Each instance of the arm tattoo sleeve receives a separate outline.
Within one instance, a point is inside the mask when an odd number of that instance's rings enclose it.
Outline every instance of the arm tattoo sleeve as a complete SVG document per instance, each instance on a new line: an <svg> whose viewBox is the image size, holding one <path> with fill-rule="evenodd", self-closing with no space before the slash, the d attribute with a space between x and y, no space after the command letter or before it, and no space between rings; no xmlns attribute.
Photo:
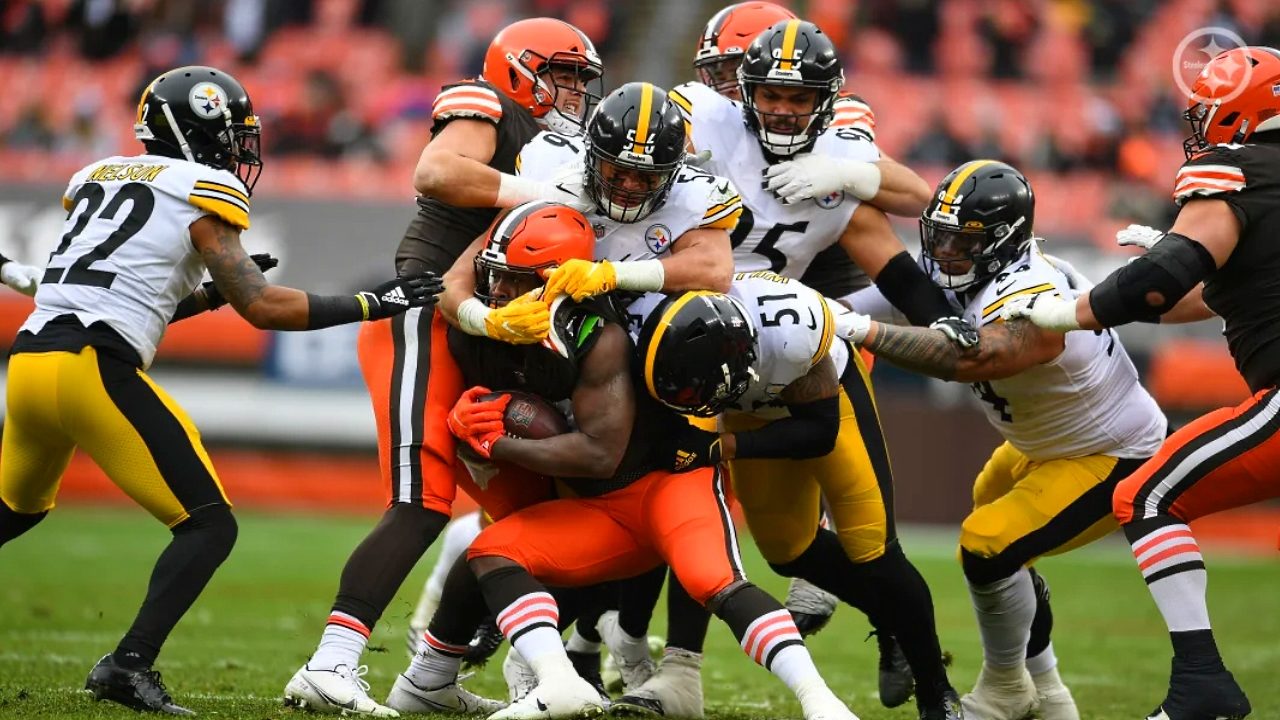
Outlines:
<svg viewBox="0 0 1280 720"><path fill-rule="evenodd" d="M833 362L829 356L824 358L805 375L791 382L780 394L780 400L784 403L790 405L807 403L835 396L839 393L839 382Z"/></svg>
<svg viewBox="0 0 1280 720"><path fill-rule="evenodd" d="M960 357L959 349L942 332L925 328L877 324L875 335L864 344L872 353L906 369L946 380L953 380Z"/></svg>
<svg viewBox="0 0 1280 720"><path fill-rule="evenodd" d="M243 248L239 239L239 232L230 226L220 223L217 228L218 247L216 251L202 251L202 257L217 287L231 304L239 310L248 306L260 299L268 284L261 271Z"/></svg>

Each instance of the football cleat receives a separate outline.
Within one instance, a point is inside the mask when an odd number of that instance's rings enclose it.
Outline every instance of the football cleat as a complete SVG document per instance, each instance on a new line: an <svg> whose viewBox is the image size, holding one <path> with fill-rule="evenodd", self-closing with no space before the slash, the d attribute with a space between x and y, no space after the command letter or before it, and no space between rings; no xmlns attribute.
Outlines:
<svg viewBox="0 0 1280 720"><path fill-rule="evenodd" d="M896 638L886 632L872 630L871 634L875 635L879 652L878 669L878 688L879 698L883 706L890 708L899 706L907 702L914 692L914 676L911 667Z"/></svg>
<svg viewBox="0 0 1280 720"><path fill-rule="evenodd" d="M642 660L630 663L619 651L623 641L624 632L618 624L618 611L607 611L601 615L596 627L604 643L610 650L610 657L620 676L622 689L628 692L640 686L653 675L656 665L651 655L652 649L648 647ZM610 691L616 689L609 686Z"/></svg>
<svg viewBox="0 0 1280 720"><path fill-rule="evenodd" d="M959 696L954 689L947 689L943 693L939 702L926 706L922 704L918 707L919 713L919 720L965 720L965 716Z"/></svg>
<svg viewBox="0 0 1280 720"><path fill-rule="evenodd" d="M601 673L601 654L597 652L585 652L565 651L570 661L578 675L593 685L604 699L610 699L604 684Z"/></svg>
<svg viewBox="0 0 1280 720"><path fill-rule="evenodd" d="M510 648L502 665L502 672L509 691L509 700L515 701L523 697L537 685L538 680L536 675L531 668L514 648Z"/></svg>
<svg viewBox="0 0 1280 720"><path fill-rule="evenodd" d="M559 674L539 683L521 698L489 716L489 720L545 720L555 718L589 718L605 713L605 705L596 689L589 683L576 675Z"/></svg>
<svg viewBox="0 0 1280 720"><path fill-rule="evenodd" d="M1045 672L1032 676L1037 690L1037 700L1039 708L1039 717L1043 720L1081 720L1073 696L1061 679L1055 667Z"/></svg>
<svg viewBox="0 0 1280 720"><path fill-rule="evenodd" d="M369 685L363 678L369 668L363 664L354 670L343 664L331 670L314 670L305 665L295 673L286 686L283 699L285 706L310 709L319 712L368 715L376 717L399 717L398 712L392 708L379 704L368 695Z"/></svg>
<svg viewBox="0 0 1280 720"><path fill-rule="evenodd" d="M704 718L704 706L700 670L702 655L672 647L664 656L653 675L647 681L612 704L611 713L619 715L658 716L666 718L699 719Z"/></svg>
<svg viewBox="0 0 1280 720"><path fill-rule="evenodd" d="M1175 659L1168 693L1164 701L1149 715L1146 720L1239 720L1248 716L1252 710L1250 702L1229 671L1224 669L1207 673L1195 673L1179 668Z"/></svg>
<svg viewBox="0 0 1280 720"><path fill-rule="evenodd" d="M802 707L804 720L858 720L857 716L832 692L824 687L824 692L815 697L811 695L800 699Z"/></svg>
<svg viewBox="0 0 1280 720"><path fill-rule="evenodd" d="M154 670L131 670L118 665L111 654L107 654L93 667L85 682L84 689L92 693L96 700L109 700L139 711L147 711L178 715L195 715L196 713L173 702L163 683L159 672Z"/></svg>
<svg viewBox="0 0 1280 720"><path fill-rule="evenodd" d="M1023 720L1030 717L1037 708L1037 691L1030 674L1023 667L1016 670L1006 669L995 670L984 664L973 690L961 699L964 717L970 720Z"/></svg>
<svg viewBox="0 0 1280 720"><path fill-rule="evenodd" d="M455 682L431 689L418 686L403 674L399 674L384 704L398 712L411 713L441 713L471 715L489 715L505 707L507 703L482 697L467 690Z"/></svg>
<svg viewBox="0 0 1280 720"><path fill-rule="evenodd" d="M803 637L817 633L828 624L838 605L838 597L801 578L793 578L789 586L785 603L786 609L790 611L794 622Z"/></svg>
<svg viewBox="0 0 1280 720"><path fill-rule="evenodd" d="M498 627L495 616L488 616L480 625L470 641L462 659L463 668L482 666L488 661L504 642L505 637Z"/></svg>

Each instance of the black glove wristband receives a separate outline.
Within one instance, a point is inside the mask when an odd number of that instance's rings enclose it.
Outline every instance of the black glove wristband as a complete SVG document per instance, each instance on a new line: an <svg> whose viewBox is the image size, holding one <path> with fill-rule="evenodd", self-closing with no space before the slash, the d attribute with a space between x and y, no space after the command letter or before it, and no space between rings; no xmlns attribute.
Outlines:
<svg viewBox="0 0 1280 720"><path fill-rule="evenodd" d="M358 297L353 295L346 295L338 296L307 293L309 310L306 330L312 330L344 324L361 321L367 318L367 310Z"/></svg>

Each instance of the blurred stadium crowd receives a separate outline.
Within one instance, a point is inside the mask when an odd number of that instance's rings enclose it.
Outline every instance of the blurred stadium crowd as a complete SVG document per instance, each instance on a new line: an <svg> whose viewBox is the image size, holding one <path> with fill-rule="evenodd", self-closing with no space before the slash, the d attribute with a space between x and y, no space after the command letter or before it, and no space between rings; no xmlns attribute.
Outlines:
<svg viewBox="0 0 1280 720"><path fill-rule="evenodd" d="M0 82L8 94L0 106L0 165L9 181L38 182L66 176L94 157L132 150L131 116L142 87L162 69L198 61L232 71L252 90L265 124L266 157L272 166L259 191L270 196L409 199L411 169L428 136L430 105L440 85L478 72L488 39L511 20L540 14L564 18L592 36L606 61L605 89L640 77L668 87L690 78L693 44L705 21L724 4L713 0L435 0L0 0ZM999 157L1027 171L1040 193L1036 230L1050 239L1112 249L1114 230L1133 221L1163 227L1172 216L1169 182L1182 158L1181 96L1171 79L1178 43L1197 27L1229 28L1251 44L1280 45L1280 3L1237 0L817 0L790 4L824 29L846 53L847 87L865 98L875 110L881 148L935 182L949 168L972 157Z"/></svg>

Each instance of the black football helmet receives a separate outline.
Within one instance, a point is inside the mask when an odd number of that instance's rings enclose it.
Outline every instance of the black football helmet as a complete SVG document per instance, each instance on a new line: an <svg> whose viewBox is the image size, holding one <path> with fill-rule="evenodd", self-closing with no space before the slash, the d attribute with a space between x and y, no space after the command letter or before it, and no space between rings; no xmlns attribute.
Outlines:
<svg viewBox="0 0 1280 720"><path fill-rule="evenodd" d="M713 417L723 411L742 395L757 376L753 366L757 357L756 331L746 310L732 296L704 291L689 291L665 299L650 313L641 330L637 357L642 365L642 378L651 396L676 411L702 417Z"/></svg>
<svg viewBox="0 0 1280 720"><path fill-rule="evenodd" d="M251 193L262 170L260 150L260 124L244 87L229 74L208 66L184 66L165 72L147 86L139 101L134 129L135 137L143 143L149 153L188 160L235 173Z"/></svg>
<svg viewBox="0 0 1280 720"><path fill-rule="evenodd" d="M920 221L922 254L927 269L936 284L946 289L961 291L980 286L1022 255L1032 238L1035 200L1031 186L1023 174L1008 164L993 160L975 160L964 164L949 173L939 184ZM956 263L968 263L968 267L956 272Z"/></svg>
<svg viewBox="0 0 1280 720"><path fill-rule="evenodd" d="M681 114L662 88L646 82L632 82L624 85L610 94L598 105L587 124L585 136L587 193L601 213L618 222L631 223L644 218L661 205L674 182L685 156L686 128Z"/></svg>
<svg viewBox="0 0 1280 720"><path fill-rule="evenodd" d="M812 23L796 19L776 23L756 37L749 46L739 67L738 76L746 124L757 136L766 157L772 160L811 150L817 138L833 119L835 100L845 81L841 63L830 38ZM814 89L816 95L812 109L804 113L783 113L766 111L760 107L755 91L762 86Z"/></svg>

